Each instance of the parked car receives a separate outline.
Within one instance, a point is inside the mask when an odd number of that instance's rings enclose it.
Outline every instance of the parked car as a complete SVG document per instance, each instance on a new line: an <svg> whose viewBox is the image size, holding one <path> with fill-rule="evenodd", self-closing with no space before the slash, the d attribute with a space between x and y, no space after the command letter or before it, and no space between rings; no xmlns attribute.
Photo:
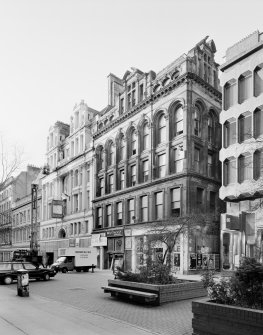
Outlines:
<svg viewBox="0 0 263 335"><path fill-rule="evenodd" d="M21 261L10 261L8 262L0 262L0 281L5 284L10 284L14 281L12 280L17 280L17 271L21 269L26 270L27 270L29 275L29 279L35 279L39 280L42 279L46 281L48 280L56 275L56 271L52 269L45 268L36 266L33 263Z"/></svg>

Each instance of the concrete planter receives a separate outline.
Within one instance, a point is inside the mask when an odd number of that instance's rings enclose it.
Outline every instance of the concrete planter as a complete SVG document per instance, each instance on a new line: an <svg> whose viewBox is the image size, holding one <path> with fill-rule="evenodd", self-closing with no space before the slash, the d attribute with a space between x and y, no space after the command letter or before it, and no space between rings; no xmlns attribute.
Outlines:
<svg viewBox="0 0 263 335"><path fill-rule="evenodd" d="M263 311L261 310L250 309L213 303L206 300L198 300L192 302L193 320L192 318L193 335L247 335L251 334L256 335L263 335Z"/></svg>
<svg viewBox="0 0 263 335"><path fill-rule="evenodd" d="M142 283L125 281L115 279L113 280L108 280L108 286L112 286L125 288L130 289L158 294L158 304L162 304L162 303L175 301L207 296L207 292L204 288L202 282L184 280L180 283L163 285L158 285Z"/></svg>

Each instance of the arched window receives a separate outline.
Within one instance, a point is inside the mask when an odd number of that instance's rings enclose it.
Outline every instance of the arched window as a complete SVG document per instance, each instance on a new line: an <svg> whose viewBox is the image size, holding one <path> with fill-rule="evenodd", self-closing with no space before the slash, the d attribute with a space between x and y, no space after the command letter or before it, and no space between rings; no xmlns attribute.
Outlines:
<svg viewBox="0 0 263 335"><path fill-rule="evenodd" d="M109 146L108 157L108 162L109 166L113 165L114 163L114 146L112 142L111 142Z"/></svg>
<svg viewBox="0 0 263 335"><path fill-rule="evenodd" d="M166 141L166 122L164 114L163 114L159 117L158 122L158 144L159 144Z"/></svg>
<svg viewBox="0 0 263 335"><path fill-rule="evenodd" d="M131 140L131 156L136 154L137 139L135 129L133 129L131 133L131 138L130 136Z"/></svg>
<svg viewBox="0 0 263 335"><path fill-rule="evenodd" d="M180 106L179 108L175 110L174 119L174 128L175 134L173 135L177 136L183 133L183 108Z"/></svg>
<svg viewBox="0 0 263 335"><path fill-rule="evenodd" d="M199 136L200 136L200 125L201 121L200 112L199 108L196 106L195 105L194 118L194 135Z"/></svg>
<svg viewBox="0 0 263 335"><path fill-rule="evenodd" d="M212 130L214 130L213 125L214 127L213 122L213 117L211 113L209 113L207 122L208 132L208 142L210 142L210 144L213 140L214 131Z"/></svg>
<svg viewBox="0 0 263 335"><path fill-rule="evenodd" d="M97 160L97 171L101 171L99 170L104 169L104 157L103 148L101 145L97 150L97 156L96 154L97 158L96 156Z"/></svg>
<svg viewBox="0 0 263 335"><path fill-rule="evenodd" d="M121 161L125 159L125 146L124 137L125 136L121 135L119 141L119 161Z"/></svg>
<svg viewBox="0 0 263 335"><path fill-rule="evenodd" d="M60 229L58 233L58 238L64 239L65 237L66 239L66 233L64 229Z"/></svg>
<svg viewBox="0 0 263 335"><path fill-rule="evenodd" d="M236 80L232 79L230 81L225 84L224 89L224 109L227 110L236 103L236 98L237 94L236 89Z"/></svg>
<svg viewBox="0 0 263 335"><path fill-rule="evenodd" d="M146 122L143 126L142 133L143 133L142 138L143 136L142 141L142 150L146 150L149 149L149 126Z"/></svg>

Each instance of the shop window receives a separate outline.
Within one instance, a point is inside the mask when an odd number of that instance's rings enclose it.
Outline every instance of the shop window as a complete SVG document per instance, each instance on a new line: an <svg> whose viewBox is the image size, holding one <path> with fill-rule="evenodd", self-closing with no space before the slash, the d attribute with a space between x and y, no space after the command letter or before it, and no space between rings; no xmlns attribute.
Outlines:
<svg viewBox="0 0 263 335"><path fill-rule="evenodd" d="M175 188L171 190L171 212L172 216L180 216L181 212L181 189L179 188Z"/></svg>
<svg viewBox="0 0 263 335"><path fill-rule="evenodd" d="M263 64L261 64L255 68L254 73L254 96L256 97L263 93Z"/></svg>
<svg viewBox="0 0 263 335"><path fill-rule="evenodd" d="M251 71L247 71L239 77L238 82L238 101L240 104L252 96L252 75Z"/></svg>
<svg viewBox="0 0 263 335"><path fill-rule="evenodd" d="M238 119L239 141L239 143L241 143L246 140L252 137L252 116L250 112L249 112L242 114Z"/></svg>
<svg viewBox="0 0 263 335"><path fill-rule="evenodd" d="M238 179L239 183L242 183L243 181L252 179L252 155L250 154L242 154L238 159Z"/></svg>
<svg viewBox="0 0 263 335"><path fill-rule="evenodd" d="M223 165L224 169L224 184L225 186L229 184L237 182L236 181L236 171L237 173L236 164L236 159L233 157L225 160Z"/></svg>
<svg viewBox="0 0 263 335"><path fill-rule="evenodd" d="M233 118L224 123L224 147L226 148L231 145L235 143L236 143L236 120Z"/></svg>

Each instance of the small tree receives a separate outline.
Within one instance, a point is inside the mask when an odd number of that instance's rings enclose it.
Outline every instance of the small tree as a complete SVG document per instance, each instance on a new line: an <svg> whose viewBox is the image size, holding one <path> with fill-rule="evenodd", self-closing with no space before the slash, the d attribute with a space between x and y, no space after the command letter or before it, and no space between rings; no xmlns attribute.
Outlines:
<svg viewBox="0 0 263 335"><path fill-rule="evenodd" d="M156 222L149 227L148 232L148 242L149 248L157 245L161 243L165 244L166 249L162 258L160 261L164 264L165 263L171 271L172 263L172 254L173 250L179 239L181 234L185 235L187 234L196 236L197 235L203 235L207 233L209 229L214 229L219 230L219 223L216 219L216 215L202 214L189 214L191 215L179 216L173 216L161 222Z"/></svg>

